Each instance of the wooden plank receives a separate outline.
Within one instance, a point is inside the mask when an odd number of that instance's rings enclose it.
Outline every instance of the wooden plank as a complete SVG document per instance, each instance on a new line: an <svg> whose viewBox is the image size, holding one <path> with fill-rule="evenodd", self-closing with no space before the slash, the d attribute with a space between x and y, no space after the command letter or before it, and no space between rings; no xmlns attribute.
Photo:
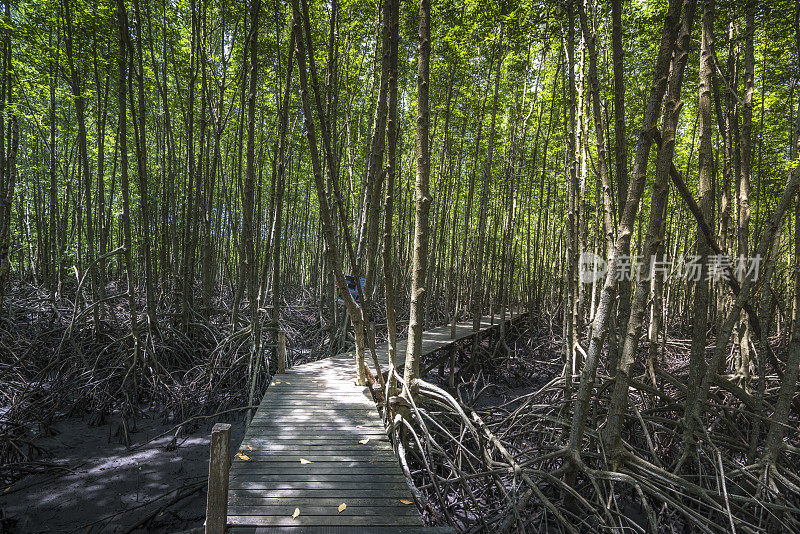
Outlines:
<svg viewBox="0 0 800 534"><path fill-rule="evenodd" d="M301 457L302 461L295 456L292 461L274 461L267 456L259 457L251 457L250 461L237 463L234 467L238 469L246 470L265 469L295 470L299 472L312 470L317 473L334 472L352 472L349 470L360 469L385 470L390 469L396 473L397 460L372 461L371 456L364 456L361 460L341 462L337 461L311 460Z"/></svg>
<svg viewBox="0 0 800 534"><path fill-rule="evenodd" d="M230 479L266 480L266 478L254 478L258 477L267 477L286 480L332 480L352 481L365 474L369 481L380 481L381 477L390 475L396 479L401 476L396 464L377 464L354 467L336 467L320 468L313 464L296 464L261 462L250 462L231 471Z"/></svg>
<svg viewBox="0 0 800 534"><path fill-rule="evenodd" d="M303 516L326 516L347 514L354 516L388 516L393 517L404 516L419 517L419 513L416 507L399 508L393 503L382 506L358 506L339 499L338 503L327 505L318 505L316 501L294 502L289 501L285 504L270 506L258 506L234 504L229 504L229 515L250 516L291 516L296 508L299 508ZM347 505L346 509L342 513L338 513L338 506L343 503Z"/></svg>
<svg viewBox="0 0 800 534"><path fill-rule="evenodd" d="M326 419L324 415L317 416L316 419L305 416L267 417L254 418L250 426L266 427L273 426L278 428L287 427L307 427L339 429L345 428L358 430L363 429L379 429L383 430L383 426L377 416L372 416L374 420L369 420L367 415L363 414L356 414L351 421ZM263 431L265 433L269 431L268 429Z"/></svg>
<svg viewBox="0 0 800 534"><path fill-rule="evenodd" d="M374 491L379 495L386 490L403 489L402 495L411 496L409 491L401 474L389 481L358 480L343 481L301 480L282 481L266 480L246 480L235 478L230 481L230 488L269 491L270 495L275 490L288 490L292 489L315 490L325 490L334 494L348 490L358 490L368 486L370 491Z"/></svg>
<svg viewBox="0 0 800 534"><path fill-rule="evenodd" d="M359 487L366 483L371 485L378 484L405 484L405 479L399 468L392 474L369 473L369 470L359 470L354 473L340 472L332 474L309 472L301 472L286 470L282 472L266 473L259 470L242 470L232 471L230 475L231 482L238 481L246 482L283 483L297 482L302 483L311 482L325 484L331 487Z"/></svg>
<svg viewBox="0 0 800 534"><path fill-rule="evenodd" d="M369 415L365 413L354 413L349 420L330 417L330 414L323 412L319 412L315 414L299 413L280 415L276 414L269 416L264 416L254 417L251 424L256 423L262 423L258 426L267 426L268 424L279 425L309 425L334 426L352 425L357 426L367 425L378 428L383 428L381 421L376 415Z"/></svg>
<svg viewBox="0 0 800 534"><path fill-rule="evenodd" d="M386 434L374 435L355 433L343 437L334 439L323 436L312 437L301 439L278 435L266 437L253 437L242 442L242 446L238 450L245 450L244 447L251 447L255 449L271 450L275 447L284 447L288 446L303 447L312 447L323 446L330 441L336 441L338 446L342 446L356 449L378 447L392 448L391 444ZM365 445L359 442L369 440Z"/></svg>
<svg viewBox="0 0 800 534"><path fill-rule="evenodd" d="M411 526L407 525L389 526L379 526L371 525L367 528L360 526L338 526L324 525L322 526L300 526L278 527L234 527L227 531L231 534L366 534L455 534L456 530L452 527L446 526Z"/></svg>
<svg viewBox="0 0 800 534"><path fill-rule="evenodd" d="M262 459L257 456L256 457L250 456L251 460L247 462L236 463L238 469L240 465L255 468L276 468L285 469L294 468L307 470L312 469L316 472L325 472L346 471L352 469L379 467L385 469L388 467L394 468L398 462L396 459L391 460L375 461L371 460L372 456L365 456L358 460L347 461L323 460L309 460L303 457L294 456L290 461L277 461L266 456ZM308 463L300 462L306 459Z"/></svg>
<svg viewBox="0 0 800 534"><path fill-rule="evenodd" d="M336 412L327 409L315 409L311 407L299 407L284 413L268 412L258 415L253 418L252 422L270 423L268 422L283 423L289 421L295 421L315 423L330 425L348 425L353 423L360 424L370 424L377 427L383 427L382 419L377 412L362 408L355 410L340 411Z"/></svg>
<svg viewBox="0 0 800 534"><path fill-rule="evenodd" d="M268 420L254 418L250 425L250 428L259 427L263 429L263 432L269 432L273 430L290 433L297 431L301 431L311 428L319 430L320 432L337 431L357 432L362 431L386 433L385 429L376 421L368 421L363 418L358 421L344 421L340 422L332 421L326 421L321 419L316 422L310 420L306 421L291 421L279 422Z"/></svg>
<svg viewBox="0 0 800 534"><path fill-rule="evenodd" d="M263 485L253 485L256 487L232 487L229 493L229 500L234 499L253 497L262 497L267 494L272 498L318 498L329 497L333 494L326 488L270 488L266 492ZM354 498L367 498L372 499L381 498L400 498L413 501L407 486L402 487L380 488L340 488L332 495L337 495L339 499Z"/></svg>
<svg viewBox="0 0 800 534"><path fill-rule="evenodd" d="M297 440L314 439L325 439L329 438L340 439L354 439L358 440L368 438L372 440L385 439L389 440L384 429L370 428L319 428L315 433L313 427L308 426L300 427L287 425L286 430L286 434L280 433L280 427L272 425L251 425L250 432L250 436L255 437L255 432L262 430L267 439L293 439Z"/></svg>
<svg viewBox="0 0 800 534"><path fill-rule="evenodd" d="M296 417L317 418L322 421L346 421L353 417L372 417L377 424L381 424L381 420L379 414L374 408L374 406L343 406L338 409L333 406L316 405L311 403L298 403L280 410L264 410L256 415L253 419L268 419L272 418L277 419L288 417Z"/></svg>
<svg viewBox="0 0 800 534"><path fill-rule="evenodd" d="M388 442L369 441L367 445L363 445L357 442L349 442L337 443L336 448L331 448L329 443L323 440L315 442L308 441L304 443L297 443L290 440L281 440L283 441L267 442L259 444L251 442L250 445L255 450L259 450L265 453L295 453L299 455L303 453L310 454L321 454L326 450L330 450L336 453L358 453L370 451L391 451L393 450ZM239 449L245 454L249 455L250 451L246 445ZM234 462L242 461L238 459Z"/></svg>
<svg viewBox="0 0 800 534"><path fill-rule="evenodd" d="M394 507L398 510L409 510L416 513L417 509L412 500L410 504L405 504L395 497L375 498L365 498L355 497L344 499L340 496L334 497L327 496L294 498L286 497L244 497L239 496L229 498L228 503L229 510L232 506L292 506L292 512L295 507L312 506L331 506L338 507L343 501L349 508L354 507ZM398 508L398 503L404 506Z"/></svg>
<svg viewBox="0 0 800 534"><path fill-rule="evenodd" d="M316 449L304 449L303 452L291 453L287 451L270 452L264 451L246 451L252 461L272 462L277 464L284 463L299 463L300 457L315 463L367 463L371 464L378 463L399 463L393 450L374 450L361 453L357 451L342 452L334 450Z"/></svg>
<svg viewBox="0 0 800 534"><path fill-rule="evenodd" d="M357 526L362 527L366 525L388 526L403 525L421 525L422 521L419 515L413 516L363 516L345 515L313 516L303 515L302 510L298 518L292 518L291 514L286 516L266 516L228 515L228 522L233 526L239 525L248 526L293 526L328 525Z"/></svg>
<svg viewBox="0 0 800 534"><path fill-rule="evenodd" d="M245 439L242 443L243 446L251 446L254 448L270 447L272 445L284 445L293 443L297 446L301 446L305 443L311 446L325 445L328 441L335 441L339 442L343 445L359 445L363 447L377 446L382 444L387 447L391 447L390 439L384 434L366 432L354 432L338 436L331 436L321 435L305 437L301 438L296 436L274 435L259 437L251 434L250 439ZM367 444L361 445L359 442L365 440L369 440Z"/></svg>
<svg viewBox="0 0 800 534"><path fill-rule="evenodd" d="M342 403L311 401L297 402L289 404L284 404L278 408L268 404L263 406L258 416L266 415L290 413L295 412L331 412L335 414L341 414L343 418L348 415L347 412L379 413L376 408L374 403L366 405L359 404L353 405ZM272 400L268 396L266 400ZM282 398L277 400L282 402Z"/></svg>
<svg viewBox="0 0 800 534"><path fill-rule="evenodd" d="M300 457L310 459L303 455L300 451L310 454L324 455L328 453L335 455L350 456L365 456L386 455L395 459L393 449L389 443L370 439L366 445L362 445L358 440L338 440L335 447L324 447L326 441L322 440L314 441L310 440L305 443L293 443L289 440L276 440L271 442L258 444L254 443L247 444L238 450L249 457L262 456L271 458L277 456L289 456L296 459ZM235 462L243 461L236 457Z"/></svg>
<svg viewBox="0 0 800 534"><path fill-rule="evenodd" d="M231 466L228 522L237 533L290 531L294 534L333 532L419 533L431 531L423 526L416 506L402 503L413 500L369 389L355 385L355 361L352 353L343 353L327 359L298 366L277 378L268 388L239 448L249 459L236 458ZM449 326L433 329L424 334L423 355L449 347L455 342L476 335L470 322L456 325L456 339L451 339ZM375 351L383 369L388 368L388 351L384 343ZM489 318L483 318L478 336L495 327ZM406 342L398 344L398 365L403 365ZM338 505L346 503L348 507L339 514ZM292 518L294 508L300 508L300 516ZM301 464L300 457L311 462ZM437 532L454 532L451 528Z"/></svg>

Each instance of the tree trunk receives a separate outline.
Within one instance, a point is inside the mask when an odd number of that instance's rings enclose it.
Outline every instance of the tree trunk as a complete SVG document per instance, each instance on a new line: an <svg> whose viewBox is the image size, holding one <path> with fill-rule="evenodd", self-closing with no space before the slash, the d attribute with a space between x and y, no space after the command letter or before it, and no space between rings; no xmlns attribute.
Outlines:
<svg viewBox="0 0 800 534"><path fill-rule="evenodd" d="M420 365L422 346L422 316L424 312L427 294L424 283L427 269L428 249L428 214L431 200L428 187L430 166L429 131L429 64L431 48L430 35L430 0L420 0L417 84L417 139L416 146L417 168L415 189L416 197L415 227L412 268L411 303L404 380L414 396L417 389L416 382L420 377Z"/></svg>
<svg viewBox="0 0 800 534"><path fill-rule="evenodd" d="M629 255L631 236L644 189L648 156L653 142L652 134L660 115L662 99L667 86L667 76L678 29L682 2L678 0L671 0L663 27L658 55L653 71L653 80L645 109L645 114L637 148L632 181L629 186L625 209L619 223L613 254L609 259L608 270L592 327L590 341L577 395L570 433L569 450L574 459L579 459L580 452L600 355L607 329L611 305L616 289L616 273L620 257ZM574 475L570 475L569 483L574 482Z"/></svg>
<svg viewBox="0 0 800 534"><path fill-rule="evenodd" d="M79 74L75 65L73 45L73 22L71 0L65 0L63 4L66 22L66 51L70 75L70 86L74 103L78 126L78 145L84 196L82 212L86 222L86 231L87 249L86 263L89 267L90 271L89 279L91 283L90 292L92 301L97 300L97 290L98 282L97 269L92 267L95 250L92 208L92 190L91 186L92 178L89 166L85 114L85 100L83 94L83 85L79 79ZM94 328L98 328L100 316L98 306L94 306L93 310Z"/></svg>
<svg viewBox="0 0 800 534"><path fill-rule="evenodd" d="M714 201L712 184L714 176L714 166L712 141L713 135L711 109L712 96L711 92L714 55L714 28L715 0L705 0L702 20L702 31L699 75L700 79L698 108L699 114L699 125L701 133L698 157L699 173L699 207L710 228L714 227L713 215ZM707 238L702 232L698 232L698 254L697 263L701 264L695 280L692 337L686 405L691 407L695 403L698 390L706 370L705 352L706 348L710 292L710 284L706 276L708 272L707 263L712 251ZM684 436L688 447L693 441L693 436L688 433Z"/></svg>
<svg viewBox="0 0 800 534"><path fill-rule="evenodd" d="M127 130L127 101L126 97L127 83L128 50L130 49L127 12L124 0L117 0L117 13L119 36L119 69L118 92L119 126L119 144L121 157L120 170L120 184L122 189L123 207L122 220L126 286L131 326L131 336L133 341L134 355L133 368L138 364L141 354L138 335L138 315L136 306L133 262L131 227L131 208L128 169Z"/></svg>
<svg viewBox="0 0 800 534"><path fill-rule="evenodd" d="M136 19L136 59L137 63L135 74L137 83L138 111L138 126L135 131L140 207L142 222L142 244L144 256L144 268L146 307L147 316L150 328L157 329L158 324L155 309L155 292L153 284L153 271L151 249L151 236L148 177L147 170L146 123L146 109L144 91L144 76L142 60L143 50L141 26L143 21L139 7L139 0L134 0L134 11Z"/></svg>
<svg viewBox="0 0 800 534"><path fill-rule="evenodd" d="M386 174L386 189L384 217L382 263L384 282L386 313L388 337L389 371L394 371L397 365L396 356L396 337L397 331L394 292L393 259L393 243L392 234L394 206L394 186L396 177L397 139L400 126L397 119L398 81L399 14L399 0L385 0L389 5L389 69L388 92L387 131L388 157L385 170ZM389 386L394 388L394 381Z"/></svg>
<svg viewBox="0 0 800 534"><path fill-rule="evenodd" d="M192 243L193 239L195 211L194 202L194 182L196 178L196 171L194 153L194 111L196 72L196 52L199 29L197 19L195 0L189 0L189 6L191 13L190 56L188 87L188 102L186 115L187 145L187 176L186 199L184 208L183 245L181 260L181 321L183 329L187 331L189 320L190 308L192 301L194 264L192 260L193 252ZM233 313L234 317L234 325L238 302L234 299ZM237 288L243 285L239 284Z"/></svg>
<svg viewBox="0 0 800 534"><path fill-rule="evenodd" d="M664 220L667 205L670 179L669 175L675 146L675 136L681 107L680 98L685 66L688 61L691 31L697 0L686 0L681 32L678 39L672 63L662 125L662 142L658 151L655 178L651 202L650 219L643 249L644 262L642 272L642 277L637 285L625 340L615 376L615 386L610 402L608 420L605 429L605 438L607 449L612 456L620 452L619 448L624 417L627 410L631 368L638 343L644 313L646 309L650 286L645 281L655 275L656 254L664 238Z"/></svg>
<svg viewBox="0 0 800 534"><path fill-rule="evenodd" d="M471 309L473 324L473 329L476 333L480 328L480 321L483 310L483 266L485 253L484 246L486 230L486 224L489 194L489 187L492 180L492 169L494 146L496 131L496 120L498 105L501 67L503 58L502 45L502 30L495 48L496 60L496 68L494 86L494 93L491 122L487 148L486 160L480 198L480 206L478 222L478 231L476 249L477 257L474 269L475 269L474 281L472 285L472 302ZM473 339L473 359L476 355L480 337L476 335Z"/></svg>
<svg viewBox="0 0 800 534"><path fill-rule="evenodd" d="M380 207L380 195L382 190L383 172L383 164L385 144L387 116L387 94L389 78L390 46L390 12L389 1L385 0L383 4L382 17L384 21L382 30L381 45L381 67L378 97L376 105L375 117L369 151L366 164L365 185L366 190L364 219L362 223L362 233L359 245L365 244L364 252L366 257L365 282L362 297L362 306L367 316L367 320L371 320L373 314L371 300L376 277L376 268Z"/></svg>
<svg viewBox="0 0 800 534"><path fill-rule="evenodd" d="M745 8L746 16L745 28L744 65L744 96L741 106L742 112L740 171L738 179L738 200L737 253L740 259L749 255L749 228L751 215L750 204L751 160L753 99L754 87L754 40L756 0L748 0ZM739 355L737 373L744 382L749 382L751 361L750 348L750 329L747 317L743 316L738 326Z"/></svg>
<svg viewBox="0 0 800 534"><path fill-rule="evenodd" d="M359 385L365 384L363 317L362 310L352 298L342 268L333 223L327 198L325 184L320 161L311 105L309 98L306 65L306 49L301 26L303 19L298 0L293 0L293 23L296 33L298 73L300 81L300 94L303 107L303 116L318 202L323 234L327 248L327 254L335 276L338 288L354 326L356 350L357 377ZM308 49L308 58L313 57L313 50ZM321 102L317 98L318 110L321 114Z"/></svg>

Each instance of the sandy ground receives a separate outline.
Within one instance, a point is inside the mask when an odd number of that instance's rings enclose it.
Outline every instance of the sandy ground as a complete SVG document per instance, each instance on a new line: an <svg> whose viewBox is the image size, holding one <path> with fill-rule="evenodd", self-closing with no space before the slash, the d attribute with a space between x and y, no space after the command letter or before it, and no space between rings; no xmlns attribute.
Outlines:
<svg viewBox="0 0 800 534"><path fill-rule="evenodd" d="M204 521L210 430L213 425L210 421L201 421L198 429L191 434L178 438L176 450L165 450L175 432L136 449L131 449L121 444L108 425L92 427L82 419L70 419L57 423L54 427L58 434L39 438L35 443L51 453L41 461L62 469L47 467L45 473L28 475L11 486L0 489L0 533L73 532L91 533L156 532L182 532L202 527ZM160 424L158 418L140 419L136 421L136 432L131 434L133 448L170 429L172 424ZM231 448L237 447L242 438L244 426L241 415L236 415L237 421L232 421Z"/></svg>

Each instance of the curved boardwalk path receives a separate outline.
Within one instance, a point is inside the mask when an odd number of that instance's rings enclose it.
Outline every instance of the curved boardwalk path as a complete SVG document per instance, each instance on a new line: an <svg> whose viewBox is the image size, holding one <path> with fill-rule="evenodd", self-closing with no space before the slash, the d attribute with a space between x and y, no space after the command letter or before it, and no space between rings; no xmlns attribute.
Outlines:
<svg viewBox="0 0 800 534"><path fill-rule="evenodd" d="M296 366L274 377L238 449L248 460L237 456L231 464L229 485L228 520L232 532L239 534L268 532L315 533L373 532L378 533L455 532L449 528L425 528L368 388L355 385L356 370L353 353L343 353L330 358ZM457 324L455 338L451 340L451 326L438 327L423 334L423 354L428 354L474 335L471 321ZM388 370L388 347L381 343L375 348L383 371ZM499 325L500 318L483 317L479 333L482 334ZM406 343L398 340L398 366L404 362ZM371 355L367 352L367 363L372 369ZM299 509L299 515L293 518L294 509ZM340 504L345 504L347 508L339 512Z"/></svg>

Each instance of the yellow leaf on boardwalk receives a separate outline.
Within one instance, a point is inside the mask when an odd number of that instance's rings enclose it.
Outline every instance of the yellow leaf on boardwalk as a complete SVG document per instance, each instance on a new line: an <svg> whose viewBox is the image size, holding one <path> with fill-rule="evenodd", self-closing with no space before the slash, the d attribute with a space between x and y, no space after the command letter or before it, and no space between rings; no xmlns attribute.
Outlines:
<svg viewBox="0 0 800 534"><path fill-rule="evenodd" d="M359 443L363 445L365 445L369 442L369 438L365 438L367 439L360 440Z"/></svg>
<svg viewBox="0 0 800 534"><path fill-rule="evenodd" d="M299 459L301 460L299 460L301 464L309 464L313 462L306 459L302 458Z"/></svg>
<svg viewBox="0 0 800 534"><path fill-rule="evenodd" d="M240 452L236 454L235 457L245 461L250 460L250 457L246 455L241 452Z"/></svg>
<svg viewBox="0 0 800 534"><path fill-rule="evenodd" d="M338 506L338 513L340 513L344 511L346 509L347 505L344 503L343 503Z"/></svg>
<svg viewBox="0 0 800 534"><path fill-rule="evenodd" d="M253 447L249 445L247 446L248 450L252 451L253 449Z"/></svg>
<svg viewBox="0 0 800 534"><path fill-rule="evenodd" d="M400 499L400 502L404 504L409 505L413 503L413 501L405 499Z"/></svg>
<svg viewBox="0 0 800 534"><path fill-rule="evenodd" d="M299 508L295 508L293 515L292 513L292 518L294 519L298 517L300 515L300 511Z"/></svg>

